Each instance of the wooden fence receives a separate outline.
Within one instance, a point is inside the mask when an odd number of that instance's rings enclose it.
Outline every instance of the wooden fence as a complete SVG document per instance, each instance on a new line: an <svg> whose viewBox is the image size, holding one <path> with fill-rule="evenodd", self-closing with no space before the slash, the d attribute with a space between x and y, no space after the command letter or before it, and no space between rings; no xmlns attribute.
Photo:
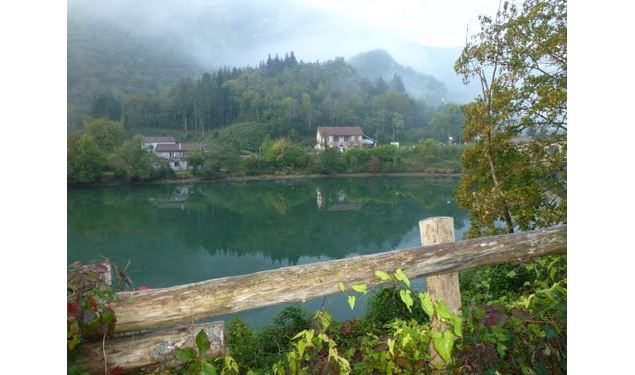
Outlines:
<svg viewBox="0 0 635 375"><path fill-rule="evenodd" d="M195 321L245 310L291 302L298 302L339 293L338 283L353 284L363 283L371 287L381 283L374 275L375 271L393 272L400 267L409 278L425 277L433 300L441 299L457 313L461 305L457 271L482 266L515 262L524 262L547 255L566 254L566 224L536 231L510 234L454 242L453 218L443 217L423 220L419 223L423 246L331 261L282 268L245 275L228 277L172 287L142 291L121 292L111 306L117 316L116 331L119 337L110 340L104 347L91 346L91 352L102 352L101 356L91 355L91 368L103 372L103 365L109 368L118 367L127 370L172 365L171 356L175 348L192 345L192 335L197 335L192 328L205 328L213 338L210 356L226 354L224 328L221 321L192 326ZM146 331L176 326L169 330L145 333ZM438 330L441 325L431 322Z"/></svg>

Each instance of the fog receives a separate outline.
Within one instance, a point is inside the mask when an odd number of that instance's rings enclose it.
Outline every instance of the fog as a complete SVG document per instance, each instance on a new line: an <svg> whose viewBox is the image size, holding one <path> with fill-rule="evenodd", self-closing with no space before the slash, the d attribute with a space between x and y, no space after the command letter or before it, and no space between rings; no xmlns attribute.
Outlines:
<svg viewBox="0 0 635 375"><path fill-rule="evenodd" d="M452 66L462 47L469 29L476 30L478 14L494 14L499 2L494 0L436 1L389 1L275 0L271 1L165 0L158 1L140 0L111 0L104 2L93 0L68 0L69 19L116 28L144 41L171 48L191 58L204 67L255 65L269 54L283 54L293 50L298 58L308 61L327 60L339 56L347 58L364 51L379 48L385 49L400 63L423 73L432 74L443 80L453 76Z"/></svg>

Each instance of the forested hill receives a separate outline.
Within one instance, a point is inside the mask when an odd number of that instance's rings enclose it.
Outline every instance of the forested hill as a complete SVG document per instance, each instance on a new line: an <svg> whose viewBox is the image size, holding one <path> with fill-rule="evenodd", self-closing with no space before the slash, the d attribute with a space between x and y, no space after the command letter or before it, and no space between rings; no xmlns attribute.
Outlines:
<svg viewBox="0 0 635 375"><path fill-rule="evenodd" d="M178 79L190 76L200 75L203 69L195 64L192 59L187 58L173 50L158 44L149 45L147 41L142 42L129 34L102 22L94 22L90 19L75 17L69 13L67 27L67 80L68 124L70 128L81 128L82 118L89 112L93 99L101 94L110 93L120 100L130 95L156 92L161 86L174 84Z"/></svg>
<svg viewBox="0 0 635 375"><path fill-rule="evenodd" d="M396 62L388 52L382 49L378 49L358 54L347 61L363 76L372 79L382 78L386 80L392 79L395 75L400 76L405 87L406 92L416 98L423 98L428 104L438 104L444 101L448 101L448 91L445 85L433 76L419 73L415 71L411 68L405 67Z"/></svg>
<svg viewBox="0 0 635 375"><path fill-rule="evenodd" d="M318 126L360 125L368 135L383 143L395 140L415 142L424 137L434 137L444 141L450 136L458 137L464 119L456 105L432 106L424 100L414 98L406 93L400 77L395 75L390 81L382 79L371 80L362 76L342 58L321 62L302 62L291 52L283 56L270 56L256 67L227 68L203 75L196 79L184 79L168 89L156 93L128 97L123 104L123 114L109 109L108 100L93 114L97 116L109 116L115 119L123 118L124 126L131 132L156 133L168 129L178 129L184 133L213 134L216 129L235 123L250 122L266 126L272 138L285 136L297 140L313 140Z"/></svg>

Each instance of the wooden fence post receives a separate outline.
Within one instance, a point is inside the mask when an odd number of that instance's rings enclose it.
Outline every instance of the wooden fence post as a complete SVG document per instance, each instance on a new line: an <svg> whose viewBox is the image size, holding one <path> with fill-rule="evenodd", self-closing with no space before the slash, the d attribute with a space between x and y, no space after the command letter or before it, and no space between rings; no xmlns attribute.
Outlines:
<svg viewBox="0 0 635 375"><path fill-rule="evenodd" d="M427 288L433 302L441 300L444 302L445 306L455 313L460 315L461 299L458 272L450 272L426 278ZM420 235L422 246L441 244L455 241L454 222L452 217L433 217L419 221ZM442 359L436 352L431 342L430 345L430 352L432 356L431 364L435 365L444 363ZM434 331L441 331L448 328L441 322L434 319L431 323L431 329Z"/></svg>

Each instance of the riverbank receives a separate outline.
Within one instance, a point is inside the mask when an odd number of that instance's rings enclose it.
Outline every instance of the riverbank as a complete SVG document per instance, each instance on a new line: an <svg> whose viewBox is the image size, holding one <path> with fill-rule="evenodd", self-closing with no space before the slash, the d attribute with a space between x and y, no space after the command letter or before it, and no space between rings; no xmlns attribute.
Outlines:
<svg viewBox="0 0 635 375"><path fill-rule="evenodd" d="M380 177L436 177L440 178L444 177L455 178L461 177L462 173L442 173L420 172L386 172L384 173L345 173L323 174L277 174L246 176L228 176L215 179L208 179L190 176L179 178L129 183L121 182L105 182L88 185L82 185L81 188L92 187L137 186L149 185L178 184L206 183L229 182L240 182L261 181L284 180L317 179L342 178L357 178ZM72 188L75 186L68 186Z"/></svg>

